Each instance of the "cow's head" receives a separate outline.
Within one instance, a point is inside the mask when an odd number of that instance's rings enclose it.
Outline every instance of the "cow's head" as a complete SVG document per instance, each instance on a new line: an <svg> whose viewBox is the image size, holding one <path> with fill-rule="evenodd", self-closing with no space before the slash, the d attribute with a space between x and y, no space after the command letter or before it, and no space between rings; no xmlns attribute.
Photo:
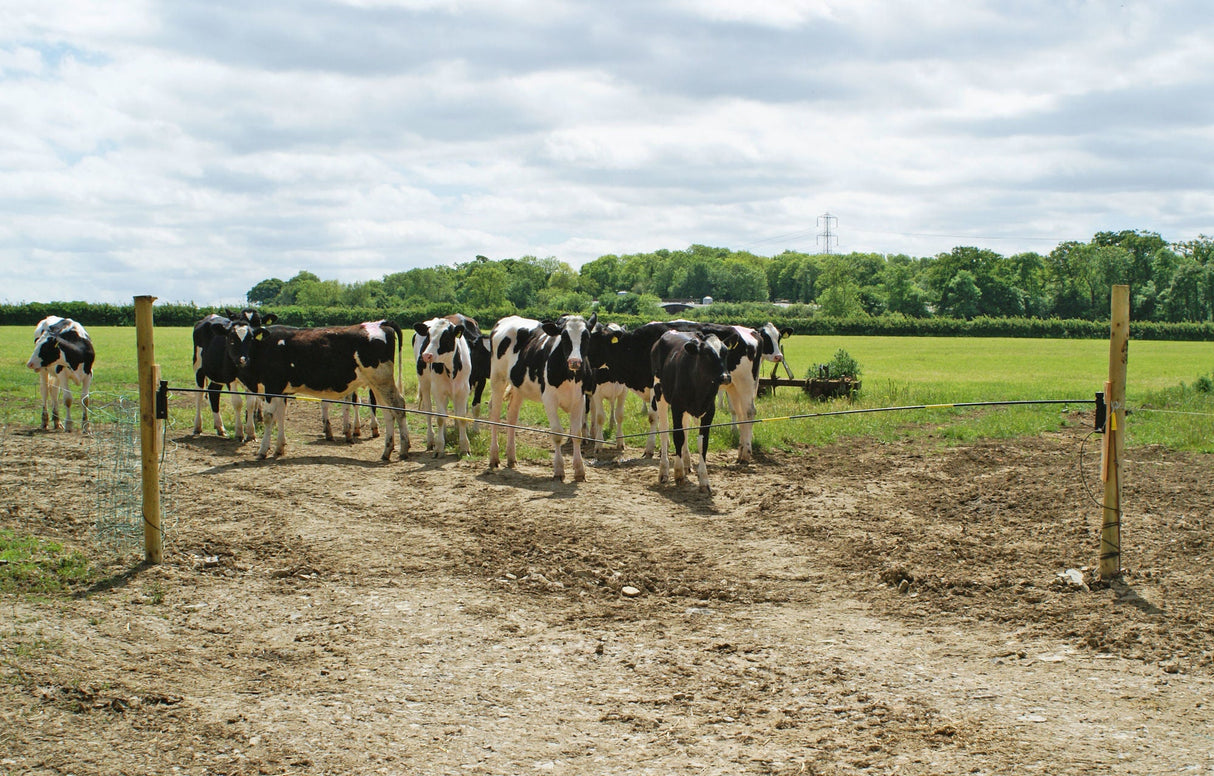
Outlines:
<svg viewBox="0 0 1214 776"><path fill-rule="evenodd" d="M229 321L222 326L225 336L225 352L233 364L239 369L246 369L250 363L250 358L254 342L264 338L266 331L264 327L251 325L247 320L239 317L235 320Z"/></svg>
<svg viewBox="0 0 1214 776"><path fill-rule="evenodd" d="M615 322L604 324L598 323L596 318L596 323L592 328L586 356L596 369L606 367L613 362L621 347L621 342L628 331L625 327Z"/></svg>
<svg viewBox="0 0 1214 776"><path fill-rule="evenodd" d="M458 326L447 318L435 318L424 322L419 322L414 325L414 330L424 338L425 346L420 356L423 363L432 364L436 362L449 363L457 346L457 340L465 336L466 326Z"/></svg>
<svg viewBox="0 0 1214 776"><path fill-rule="evenodd" d="M723 385L731 383L731 376L727 364L727 346L714 334L709 334L705 336L694 336L687 340L684 347L687 352L699 359L710 379L714 385Z"/></svg>
<svg viewBox="0 0 1214 776"><path fill-rule="evenodd" d="M571 372L577 372L581 370L584 361L589 357L591 334L597 323L597 312L588 320L579 315L566 315L555 321L544 321L542 325L543 331L550 336L560 338L559 351L566 359L567 366Z"/></svg>
<svg viewBox="0 0 1214 776"><path fill-rule="evenodd" d="M792 334L792 328L777 328L774 323L768 322L757 331L760 338L761 352L764 360L780 363L784 358L779 344L782 339Z"/></svg>
<svg viewBox="0 0 1214 776"><path fill-rule="evenodd" d="M250 307L246 307L237 314L227 316L234 321L244 321L256 329L262 327L271 325L278 320L277 315L272 313L263 314L256 308Z"/></svg>
<svg viewBox="0 0 1214 776"><path fill-rule="evenodd" d="M33 352L27 363L27 367L34 370L45 369L59 362L62 356L59 344L59 337L47 331L36 342Z"/></svg>

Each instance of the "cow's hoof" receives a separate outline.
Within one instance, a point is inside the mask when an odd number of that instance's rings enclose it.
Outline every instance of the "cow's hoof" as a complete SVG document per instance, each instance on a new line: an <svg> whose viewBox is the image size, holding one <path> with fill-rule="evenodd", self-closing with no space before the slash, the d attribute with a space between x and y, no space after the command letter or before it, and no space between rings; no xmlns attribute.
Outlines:
<svg viewBox="0 0 1214 776"><path fill-rule="evenodd" d="M379 433L376 429L376 431L372 431L371 436L372 440L379 437Z"/></svg>
<svg viewBox="0 0 1214 776"><path fill-rule="evenodd" d="M712 490L710 486L706 485L701 485L699 488L699 492L710 496L712 495Z"/></svg>
<svg viewBox="0 0 1214 776"><path fill-rule="evenodd" d="M586 482L586 476L584 472L574 474L574 482Z"/></svg>

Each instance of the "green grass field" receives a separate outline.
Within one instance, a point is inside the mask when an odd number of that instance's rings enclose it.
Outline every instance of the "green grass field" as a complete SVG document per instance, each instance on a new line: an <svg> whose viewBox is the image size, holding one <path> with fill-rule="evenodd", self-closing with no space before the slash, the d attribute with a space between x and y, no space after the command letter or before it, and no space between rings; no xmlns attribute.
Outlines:
<svg viewBox="0 0 1214 776"><path fill-rule="evenodd" d="M780 418L849 409L961 402L1039 399L1092 399L1108 375L1108 341L948 338L842 337L794 337L782 346L797 378L804 377L812 365L828 361L839 347L847 350L862 366L863 392L852 402L841 400L825 403L813 401L794 388L779 388L776 396L759 399L759 418ZM1214 344L1197 342L1130 341L1126 403L1133 413L1127 423L1127 445L1160 444L1177 449L1214 453L1214 394L1197 391L1193 384L1214 372ZM1091 412L1091 403L1062 406L923 410L772 421L758 424L755 434L757 448L825 444L844 437L867 436L880 440L930 434L945 441L984 438L1008 438L1036 434L1075 422L1074 411ZM0 327L0 420L9 425L37 425L38 399L34 377L24 365L32 349L32 327ZM102 406L120 396L137 400L135 328L98 327L89 329L98 353L93 390L94 406ZM155 359L170 387L193 388L191 330L180 326L155 330ZM188 430L192 426L194 395L180 392L172 397L170 429ZM624 433L642 433L645 427L640 401L633 396L629 401ZM538 455L548 441L542 435L523 434L520 455ZM524 406L523 422L532 426L546 425L539 405ZM722 430L713 434L713 449L724 449L732 445L731 432ZM487 432L473 438L473 455L484 455L488 444ZM416 380L406 368L404 394L411 399L416 394ZM409 423L414 430L424 427L417 415ZM717 422L729 421L728 413L718 413ZM301 433L316 434L320 429L304 429ZM224 401L225 418L231 410Z"/></svg>

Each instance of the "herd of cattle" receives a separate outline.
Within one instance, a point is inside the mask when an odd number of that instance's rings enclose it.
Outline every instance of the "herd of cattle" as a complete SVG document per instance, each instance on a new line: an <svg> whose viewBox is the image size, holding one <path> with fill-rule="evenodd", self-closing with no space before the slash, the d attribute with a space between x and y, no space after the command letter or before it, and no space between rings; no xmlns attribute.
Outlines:
<svg viewBox="0 0 1214 776"><path fill-rule="evenodd" d="M521 403L531 400L543 404L552 434L554 479L565 479L563 441L571 439L573 480L585 480L581 444L584 437L602 445L609 419L615 430L615 448L623 450L621 427L624 402L630 392L641 396L650 422L644 455L660 454L659 482L669 479L671 466L666 438L673 437L675 482L685 479L692 455L684 429L699 421L698 487L710 492L706 466L709 432L719 391L725 395L738 426L740 462L750 461L760 363L783 360L779 341L790 333L768 322L761 329L686 321L651 322L632 329L573 314L545 322L513 315L499 320L486 335L474 319L456 314L416 323L412 335L413 358L418 380L417 410L408 410L400 389L404 332L398 324L383 320L342 327L298 328L276 324L276 316L248 308L240 312L208 316L193 327L194 369L198 389L193 433L200 433L204 394L209 400L217 434L227 435L219 411L221 389L231 393L238 440L255 441L255 415L265 400L263 437L256 457L267 457L273 428L277 430L276 456L284 454L286 398L296 395L343 402L343 430L347 440L358 434L357 412L351 432L349 401L364 389L370 392L373 437L379 434L373 408L382 407L388 422L382 459L389 461L399 429L402 458L410 451L406 411L420 411L427 419L427 450L438 456L445 451L448 408L457 427L459 452L467 456L469 408L478 419L484 387L489 385L490 469L500 466L499 429L506 429L506 466L515 465L515 435ZM86 330L73 320L50 316L36 326L34 352L27 365L41 376L42 428L47 428L49 399L55 429L61 428L57 396L64 395L67 431L72 429L70 381L81 385L83 428L88 431L89 392L95 355ZM321 403L325 435L332 438L327 405ZM247 403L233 387L238 384L249 394ZM568 415L568 431L563 427L559 412ZM499 422L505 404L506 424Z"/></svg>

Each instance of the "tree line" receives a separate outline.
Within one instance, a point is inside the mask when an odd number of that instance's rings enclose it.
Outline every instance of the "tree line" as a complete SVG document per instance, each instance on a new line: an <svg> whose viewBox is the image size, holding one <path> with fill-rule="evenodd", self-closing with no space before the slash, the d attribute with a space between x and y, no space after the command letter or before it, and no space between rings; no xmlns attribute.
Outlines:
<svg viewBox="0 0 1214 776"><path fill-rule="evenodd" d="M528 256L495 260L479 255L469 262L390 273L379 280L344 283L303 271L288 280L272 278L261 281L246 293L250 304L278 307L428 308L437 305L508 313L528 310L587 311L596 300L601 311L652 317L659 314L658 301L676 299L733 303L783 303L798 317L824 316L843 319L890 316L913 318L1004 318L1104 320L1108 317L1110 287L1115 284L1130 285L1132 317L1137 321L1178 322L1214 322L1214 238L1203 236L1171 244L1157 233L1141 230L1099 232L1088 242L1066 241L1046 254L1031 252L1005 256L986 248L958 247L931 257L870 253L828 254L787 251L772 257L701 245L636 254L600 256L576 270L558 259Z"/></svg>

